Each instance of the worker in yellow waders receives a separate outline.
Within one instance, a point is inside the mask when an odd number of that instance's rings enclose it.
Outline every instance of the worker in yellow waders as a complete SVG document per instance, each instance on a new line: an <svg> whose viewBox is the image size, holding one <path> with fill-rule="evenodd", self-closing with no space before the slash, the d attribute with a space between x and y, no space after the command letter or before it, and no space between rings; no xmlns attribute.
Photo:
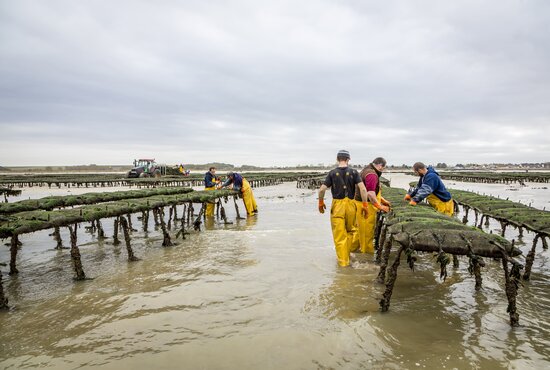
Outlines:
<svg viewBox="0 0 550 370"><path fill-rule="evenodd" d="M367 192L368 202L368 217L365 219L360 216L359 211L357 214L357 223L358 231L352 245L352 252L356 251L359 249L361 253L374 253L374 240L377 215L378 211L389 212L390 203L382 197L380 183L379 179L386 166L386 160L381 157L377 157L361 171L360 176ZM355 192L355 201L358 207L362 204L361 195L358 186Z"/></svg>
<svg viewBox="0 0 550 370"><path fill-rule="evenodd" d="M258 213L256 201L253 194L251 187L248 181L238 173L230 172L229 171L227 179L221 187L221 188L226 187L232 184L234 190L240 191L242 196L248 217Z"/></svg>
<svg viewBox="0 0 550 370"><path fill-rule="evenodd" d="M413 190L408 192L404 199L409 202L410 205L414 206L424 199L439 212L447 215L452 216L454 212L454 203L450 194L445 187L438 173L430 166L426 167L422 162L418 162L413 165L414 174L421 176L417 185Z"/></svg>
<svg viewBox="0 0 550 370"><path fill-rule="evenodd" d="M331 225L336 253L339 265L344 267L350 265L350 253L354 236L357 231L356 224L356 219L357 207L354 200L355 188L357 184L363 201L361 207L362 217L367 217L367 196L365 187L357 171L348 167L350 156L349 152L345 150L341 150L337 154L338 167L330 171L319 190L318 204L319 212L323 214L326 208L324 201L324 197L327 187L331 189L332 196L331 215Z"/></svg>
<svg viewBox="0 0 550 370"><path fill-rule="evenodd" d="M214 167L210 167L208 172L205 173L205 177L204 181L205 185L205 190L215 190L218 183L220 182L218 177L216 177L216 168ZM206 217L214 217L215 203L214 201L208 201L206 207Z"/></svg>

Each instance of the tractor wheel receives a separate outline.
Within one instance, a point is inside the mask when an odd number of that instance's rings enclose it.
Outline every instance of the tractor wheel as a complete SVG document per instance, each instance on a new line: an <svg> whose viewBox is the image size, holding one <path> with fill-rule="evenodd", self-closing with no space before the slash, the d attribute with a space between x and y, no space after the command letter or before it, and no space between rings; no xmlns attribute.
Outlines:
<svg viewBox="0 0 550 370"><path fill-rule="evenodd" d="M147 173L143 172L139 174L139 178L144 178L148 177Z"/></svg>

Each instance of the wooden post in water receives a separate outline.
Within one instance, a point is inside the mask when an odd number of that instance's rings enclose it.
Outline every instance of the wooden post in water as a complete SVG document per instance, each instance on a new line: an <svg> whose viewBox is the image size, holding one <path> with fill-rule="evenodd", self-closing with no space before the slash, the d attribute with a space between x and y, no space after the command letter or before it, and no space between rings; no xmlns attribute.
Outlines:
<svg viewBox="0 0 550 370"><path fill-rule="evenodd" d="M187 205L185 202L183 205L182 216L182 218L183 222L187 222L186 220L186 216L188 212L187 211Z"/></svg>
<svg viewBox="0 0 550 370"><path fill-rule="evenodd" d="M463 224L467 224L468 220L468 218L469 208L465 207L463 207L465 211L464 218L463 216L462 222Z"/></svg>
<svg viewBox="0 0 550 370"><path fill-rule="evenodd" d="M168 218L167 229L170 230L172 229L172 224L173 208L171 207L169 207L169 216ZM164 216L164 211L163 213L163 218Z"/></svg>
<svg viewBox="0 0 550 370"><path fill-rule="evenodd" d="M102 227L101 221L98 219L96 223L97 226L98 234L97 236L100 241L105 239L105 235L104 231Z"/></svg>
<svg viewBox="0 0 550 370"><path fill-rule="evenodd" d="M404 245L401 245L398 251L394 262L389 270L388 279L383 297L380 301L381 312L385 312L388 311L390 305L390 301L393 289L397 276L397 270L400 264L400 258L402 253L404 249Z"/></svg>
<svg viewBox="0 0 550 370"><path fill-rule="evenodd" d="M490 225L490 220L489 216L486 216L485 221L485 226L487 229Z"/></svg>
<svg viewBox="0 0 550 370"><path fill-rule="evenodd" d="M186 234L185 229L185 217L182 217L180 221L181 225L181 227L179 231L178 231L176 235L176 239L178 238L180 234L182 235L182 239L186 239L185 234ZM184 214L185 216L185 213Z"/></svg>
<svg viewBox="0 0 550 370"><path fill-rule="evenodd" d="M118 240L119 228L119 217L115 217L114 222L113 241L113 245L119 245L120 243L119 238Z"/></svg>
<svg viewBox="0 0 550 370"><path fill-rule="evenodd" d="M8 309L9 308L8 304L8 300L5 296L4 294L2 278L2 273L0 269L0 310Z"/></svg>
<svg viewBox="0 0 550 370"><path fill-rule="evenodd" d="M165 247L172 246L173 244L171 240L170 236L167 230L166 224L164 220L164 213L161 209L157 209L157 212L159 216L160 220L160 224L163 234L163 241L162 246Z"/></svg>
<svg viewBox="0 0 550 370"><path fill-rule="evenodd" d="M178 221L177 206L175 203L173 206L173 220L175 224Z"/></svg>
<svg viewBox="0 0 550 370"><path fill-rule="evenodd" d="M150 211L148 210L142 212L142 228L144 232L148 232L149 215Z"/></svg>
<svg viewBox="0 0 550 370"><path fill-rule="evenodd" d="M481 231L483 228L483 221L486 216L485 215L481 215L481 218L478 226L477 226Z"/></svg>
<svg viewBox="0 0 550 370"><path fill-rule="evenodd" d="M132 218L130 213L128 213L127 216L127 227L130 232L136 231L138 231L134 229L132 225Z"/></svg>
<svg viewBox="0 0 550 370"><path fill-rule="evenodd" d="M536 249L536 245L538 241L539 237L539 234L537 234L534 239L533 242L531 250L529 252L526 257L525 271L523 276L523 280L529 280L532 267L535 257Z"/></svg>
<svg viewBox="0 0 550 370"><path fill-rule="evenodd" d="M96 222L97 221L93 220L92 219L91 224L89 228L91 234L93 234L96 230Z"/></svg>
<svg viewBox="0 0 550 370"><path fill-rule="evenodd" d="M391 247L393 242L393 237L391 234L390 237L385 239L383 246L383 253L382 258L380 264L380 269L379 273L377 277L377 282L383 284L385 283L386 271L391 251Z"/></svg>
<svg viewBox="0 0 550 370"><path fill-rule="evenodd" d="M10 261L10 270L9 275L11 275L18 274L18 270L16 267L16 261L18 249L19 240L18 239L18 235L16 234L12 236L10 246L10 252L11 256Z"/></svg>
<svg viewBox="0 0 550 370"><path fill-rule="evenodd" d="M77 230L78 226L76 223L73 230L73 227L69 226L69 230L71 243L71 258L73 262L73 266L75 271L75 275L74 280L85 280L86 278L82 265L81 261L81 257L79 249L77 245Z"/></svg>
<svg viewBox="0 0 550 370"><path fill-rule="evenodd" d="M188 212L188 216L187 223L189 224L191 221L192 216L193 218L194 212L193 203L191 203L193 202L189 203Z"/></svg>
<svg viewBox="0 0 550 370"><path fill-rule="evenodd" d="M206 206L203 202L201 208L197 217L193 223L194 230L199 231L200 231L200 226L202 222L202 220L201 220L205 211Z"/></svg>
<svg viewBox="0 0 550 370"><path fill-rule="evenodd" d="M508 301L508 305L507 312L509 313L511 326L519 326L519 315L517 312L516 302L517 292L519 284L520 275L520 271L522 267L520 264L512 261L512 268L509 272L508 265L508 261L507 256L503 254L502 263L505 275L505 289Z"/></svg>
<svg viewBox="0 0 550 370"><path fill-rule="evenodd" d="M57 225L54 229L54 234L53 232L54 239L57 243L55 249L59 249L57 250L63 249L62 240L60 233L60 229Z"/></svg>
<svg viewBox="0 0 550 370"><path fill-rule="evenodd" d="M483 261L482 257L470 253L469 258L469 265L468 270L470 274L474 275L475 279L475 290L477 291L481 289L482 285L481 267L485 267L485 263Z"/></svg>
<svg viewBox="0 0 550 370"><path fill-rule="evenodd" d="M506 228L508 224L504 221L500 221L501 229L501 236L504 237L505 235Z"/></svg>
<svg viewBox="0 0 550 370"><path fill-rule="evenodd" d="M387 227L384 223L381 228L382 230L377 241L377 247L376 252L375 263L379 265L381 262L383 247L386 239L387 233Z"/></svg>
<svg viewBox="0 0 550 370"><path fill-rule="evenodd" d="M223 219L224 223L224 224L228 224L226 213L222 203L222 202L221 198L218 203L218 208L220 211L219 213L221 218Z"/></svg>
<svg viewBox="0 0 550 370"><path fill-rule="evenodd" d="M233 198L235 206L237 217L237 219L245 219L240 216L239 208L237 204L237 196L234 196Z"/></svg>
<svg viewBox="0 0 550 370"><path fill-rule="evenodd" d="M379 242L382 226L383 217L382 216L382 212L377 212L375 225L374 236L374 250L375 250L377 254L380 247L380 243Z"/></svg>
<svg viewBox="0 0 550 370"><path fill-rule="evenodd" d="M131 246L131 242L129 230L129 226L126 218L121 216L120 221L123 231L126 245L128 256L128 261L138 261L139 259L134 255L133 250Z"/></svg>

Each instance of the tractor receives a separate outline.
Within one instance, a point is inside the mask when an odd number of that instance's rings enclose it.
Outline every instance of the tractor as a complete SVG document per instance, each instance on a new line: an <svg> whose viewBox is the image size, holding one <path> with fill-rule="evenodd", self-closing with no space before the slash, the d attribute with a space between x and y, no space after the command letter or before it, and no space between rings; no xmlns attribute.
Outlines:
<svg viewBox="0 0 550 370"><path fill-rule="evenodd" d="M160 175L166 174L165 170L165 166L159 165L156 163L154 159L139 159L134 161L134 167L128 172L127 177L130 178L136 178L155 177L157 178L162 176Z"/></svg>

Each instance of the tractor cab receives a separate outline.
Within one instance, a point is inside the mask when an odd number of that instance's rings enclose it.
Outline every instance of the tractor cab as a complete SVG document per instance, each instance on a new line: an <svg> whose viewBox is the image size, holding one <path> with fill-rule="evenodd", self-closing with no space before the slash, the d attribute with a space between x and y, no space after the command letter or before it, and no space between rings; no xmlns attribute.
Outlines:
<svg viewBox="0 0 550 370"><path fill-rule="evenodd" d="M139 160L134 160L134 167L142 167L148 169L152 167L155 163L155 160L153 159L137 159Z"/></svg>
<svg viewBox="0 0 550 370"><path fill-rule="evenodd" d="M162 173L162 167L157 164L154 159L135 159L133 163L134 167L128 172L127 177L131 178L156 177L160 177Z"/></svg>

